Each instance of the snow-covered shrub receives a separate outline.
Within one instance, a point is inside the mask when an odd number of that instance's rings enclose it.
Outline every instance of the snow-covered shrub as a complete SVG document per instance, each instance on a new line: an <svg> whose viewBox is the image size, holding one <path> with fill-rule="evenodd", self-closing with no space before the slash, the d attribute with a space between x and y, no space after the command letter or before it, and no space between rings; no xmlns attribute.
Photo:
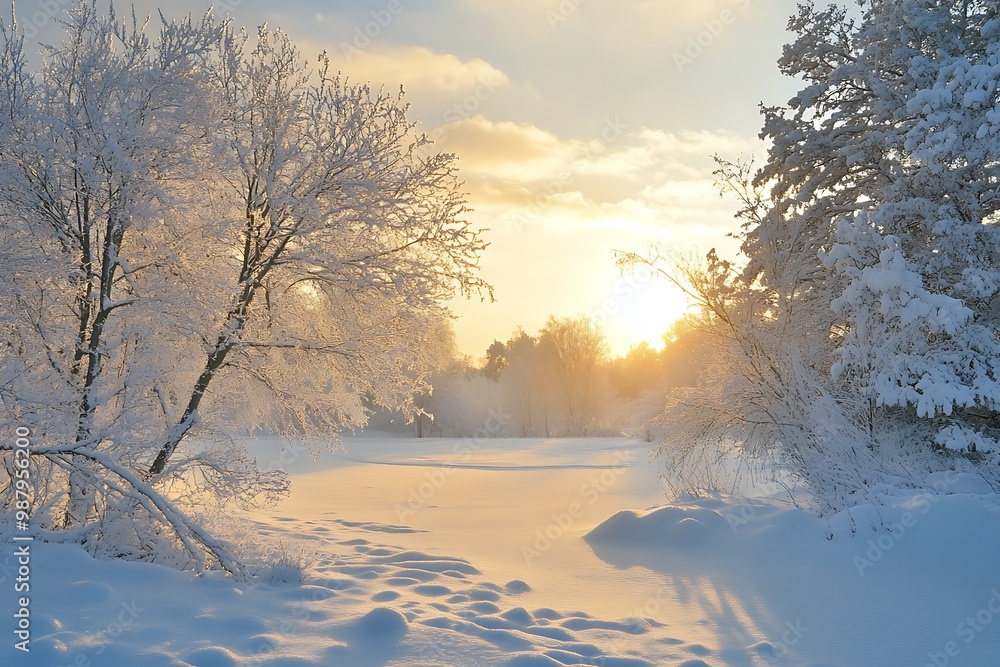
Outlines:
<svg viewBox="0 0 1000 667"><path fill-rule="evenodd" d="M275 552L268 555L264 562L264 566L258 571L257 576L264 577L271 583L300 583L306 579L310 564L307 551L302 547L298 548L282 543Z"/></svg>
<svg viewBox="0 0 1000 667"><path fill-rule="evenodd" d="M981 431L972 429L965 425L952 424L940 430L934 439L935 444L947 450L967 454L972 454L976 453L987 454L1000 452L1000 442L995 438L985 434Z"/></svg>

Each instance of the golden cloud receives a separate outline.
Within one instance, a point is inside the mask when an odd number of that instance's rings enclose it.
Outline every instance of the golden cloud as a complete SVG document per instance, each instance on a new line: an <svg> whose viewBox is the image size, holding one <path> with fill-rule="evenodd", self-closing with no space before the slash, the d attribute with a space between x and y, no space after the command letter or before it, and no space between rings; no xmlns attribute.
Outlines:
<svg viewBox="0 0 1000 667"><path fill-rule="evenodd" d="M404 84L408 90L427 92L463 93L484 85L495 88L509 84L508 76L484 60L477 58L464 61L452 54L437 53L423 47L373 47L366 50L347 48L339 65L355 80L371 81L393 86Z"/></svg>

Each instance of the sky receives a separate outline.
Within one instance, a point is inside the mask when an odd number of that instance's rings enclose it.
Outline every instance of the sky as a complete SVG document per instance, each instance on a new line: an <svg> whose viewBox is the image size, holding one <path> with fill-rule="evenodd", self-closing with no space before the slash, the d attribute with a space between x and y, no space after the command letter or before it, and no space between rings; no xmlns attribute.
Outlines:
<svg viewBox="0 0 1000 667"><path fill-rule="evenodd" d="M613 251L703 253L712 248L733 258L738 250L735 203L719 196L712 177L714 153L729 159L764 155L759 104L784 105L798 87L779 73L776 63L789 36L784 29L796 0L367 0L333 2L316 0L220 0L214 10L252 29L262 23L287 31L306 54L328 51L335 67L352 81L405 89L411 117L440 149L457 155L474 225L489 229L481 274L495 288L495 302L457 300L451 304L459 351L479 360L493 339L506 340L517 325L534 334L549 317L591 316L604 326L612 355L620 355L643 339L657 344L668 327L687 308L682 296L666 282L642 270L621 272ZM42 41L59 39L50 19L72 0L17 0L18 21ZM209 2L140 0L134 4L137 14L201 15ZM124 14L129 3L115 5Z"/></svg>

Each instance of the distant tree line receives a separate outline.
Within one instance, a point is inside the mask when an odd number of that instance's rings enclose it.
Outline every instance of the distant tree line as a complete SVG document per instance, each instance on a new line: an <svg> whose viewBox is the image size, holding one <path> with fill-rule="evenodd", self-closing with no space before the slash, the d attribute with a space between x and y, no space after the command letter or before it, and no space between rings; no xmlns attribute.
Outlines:
<svg viewBox="0 0 1000 667"><path fill-rule="evenodd" d="M554 437L634 434L649 435L645 423L662 408L666 394L674 387L695 385L700 370L692 355L698 346L698 333L691 320L682 320L664 335L662 351L647 342L638 343L625 356L611 357L604 332L594 320L584 317L550 318L535 336L518 326L506 341L495 340L478 361L458 355L451 329L444 324L434 369L428 374L430 389L415 400L422 413L409 419L399 410L382 411L371 420L371 427L419 436L473 436L495 412L504 416L502 428L487 435L522 437Z"/></svg>

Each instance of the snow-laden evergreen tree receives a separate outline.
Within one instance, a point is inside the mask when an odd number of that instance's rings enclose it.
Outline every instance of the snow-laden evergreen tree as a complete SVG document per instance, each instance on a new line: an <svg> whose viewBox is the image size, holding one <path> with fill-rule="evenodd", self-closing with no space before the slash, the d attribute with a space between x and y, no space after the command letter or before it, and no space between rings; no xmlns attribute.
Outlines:
<svg viewBox="0 0 1000 667"><path fill-rule="evenodd" d="M65 14L63 42L46 50L40 70L29 69L17 23L0 25L0 306L3 320L0 390L3 431L32 430L33 523L41 537L78 540L94 553L201 567L217 564L234 571L240 566L193 517L199 508L272 501L288 488L283 473L260 469L232 436L258 427L315 443L335 443L339 430L364 425L370 404L413 411L412 396L425 388L426 359L444 301L456 293L490 293L477 274L478 257L485 245L463 216L466 208L451 156L423 150L399 98L342 81L323 56L317 69L309 67L284 33L263 28L253 38L211 18L166 22L154 38L142 22L99 13L95 1L84 1ZM7 473L0 473L0 502L11 508L9 437L0 448Z"/></svg>
<svg viewBox="0 0 1000 667"><path fill-rule="evenodd" d="M929 470L953 465L961 454L977 463L986 478L994 481L1000 429L1000 230L996 225L1000 193L1000 3L969 0L861 0L859 19L843 8L802 4L788 26L796 36L779 61L781 71L805 83L786 107L764 108L763 138L771 142L767 162L756 174L747 165L720 162L719 180L742 201L744 270L711 256L707 265L681 270L688 289L704 306L706 333L717 341L704 385L674 398L667 417L682 430L660 451L677 466L703 460L704 444L772 465L778 480L806 482L821 509L836 509L869 499L881 484L919 484Z"/></svg>
<svg viewBox="0 0 1000 667"><path fill-rule="evenodd" d="M841 10L803 7L790 25L801 37L786 50L780 64L784 73L802 77L808 84L786 109L767 109L764 135L773 141L769 163L758 178L773 185L775 194L788 207L782 214L804 220L810 248L822 259L820 299L829 300L839 335L832 377L849 384L873 404L867 429L883 424L885 409L895 407L951 434L972 433L985 425L994 426L1000 391L1000 352L995 304L1000 283L1000 234L995 217L999 204L1000 113L997 107L1000 76L1000 24L997 2L892 1L863 3L864 18L855 26ZM781 224L751 229L746 250L751 259L761 238L782 236ZM767 285L770 279L765 268L753 264Z"/></svg>

